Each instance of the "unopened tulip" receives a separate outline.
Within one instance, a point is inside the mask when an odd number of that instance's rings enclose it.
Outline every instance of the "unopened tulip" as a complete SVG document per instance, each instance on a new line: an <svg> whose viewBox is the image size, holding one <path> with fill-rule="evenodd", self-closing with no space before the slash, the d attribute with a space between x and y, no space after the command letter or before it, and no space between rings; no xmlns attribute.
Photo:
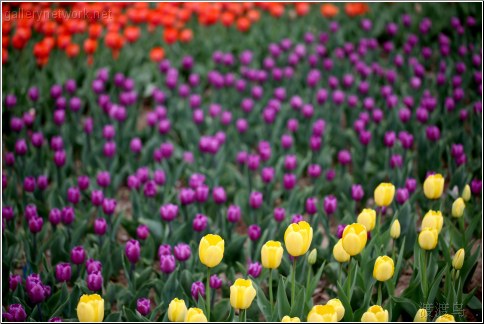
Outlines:
<svg viewBox="0 0 484 324"><path fill-rule="evenodd" d="M184 300L181 300L177 298L175 298L170 302L168 310L168 319L172 322L183 322L185 319L185 315L187 311L187 308Z"/></svg>
<svg viewBox="0 0 484 324"><path fill-rule="evenodd" d="M373 272L373 276L376 280L381 281L386 281L393 277L394 271L394 260L387 256L381 256L376 259Z"/></svg>
<svg viewBox="0 0 484 324"><path fill-rule="evenodd" d="M232 307L238 309L246 309L250 307L256 295L256 291L252 284L252 281L249 279L245 280L240 278L235 281L235 282L230 288L230 302Z"/></svg>
<svg viewBox="0 0 484 324"><path fill-rule="evenodd" d="M186 313L184 320L184 322L208 322L207 318L203 312L200 308L190 308Z"/></svg>
<svg viewBox="0 0 484 324"><path fill-rule="evenodd" d="M358 215L357 222L362 225L364 225L367 231L371 231L375 227L376 221L376 211L372 209L363 209L361 213Z"/></svg>
<svg viewBox="0 0 484 324"><path fill-rule="evenodd" d="M329 305L333 306L336 311L337 315L337 320L338 322L341 321L344 316L345 312L345 309L342 303L339 299L334 298L334 299L329 300L327 303L327 305Z"/></svg>
<svg viewBox="0 0 484 324"><path fill-rule="evenodd" d="M462 217L464 212L465 206L464 199L460 197L453 202L452 207L452 216L456 218L458 218Z"/></svg>
<svg viewBox="0 0 484 324"><path fill-rule="evenodd" d="M336 322L338 318L338 314L334 307L331 305L315 305L311 310L308 315L307 320L309 322Z"/></svg>
<svg viewBox="0 0 484 324"><path fill-rule="evenodd" d="M440 316L434 321L437 322L455 322L455 319L453 315L449 314L445 314Z"/></svg>
<svg viewBox="0 0 484 324"><path fill-rule="evenodd" d="M418 310L414 318L414 322L427 322L427 318L428 314L426 309L423 308Z"/></svg>
<svg viewBox="0 0 484 324"><path fill-rule="evenodd" d="M219 235L209 234L201 239L199 246L199 257L201 262L206 266L210 268L217 266L221 261L223 257L224 251L224 241Z"/></svg>
<svg viewBox="0 0 484 324"><path fill-rule="evenodd" d="M377 186L377 187L374 192L374 198L376 205L381 207L384 206L388 206L392 203L395 192L395 187L393 184L389 183L382 183Z"/></svg>
<svg viewBox="0 0 484 324"><path fill-rule="evenodd" d="M463 190L462 195L461 195L464 200L465 202L466 200L466 202L470 200L471 196L471 189L469 185L467 184L466 184Z"/></svg>
<svg viewBox="0 0 484 324"><path fill-rule="evenodd" d="M263 267L266 268L273 269L278 268L281 262L284 251L280 242L276 241L268 241L262 246L261 253L261 259Z"/></svg>
<svg viewBox="0 0 484 324"><path fill-rule="evenodd" d="M389 316L388 311L383 309L382 307L378 305L374 305L374 306L369 307L368 311L364 313L361 319L361 322L388 322L388 318Z"/></svg>
<svg viewBox="0 0 484 324"><path fill-rule="evenodd" d="M104 301L99 294L93 294L91 295L82 295L79 302L77 306L77 315L80 322L102 322L104 317Z"/></svg>
<svg viewBox="0 0 484 324"><path fill-rule="evenodd" d="M336 260L337 261L341 263L349 261L351 256L347 253L343 247L342 239L340 239L335 245L333 248L333 255Z"/></svg>
<svg viewBox="0 0 484 324"><path fill-rule="evenodd" d="M465 256L465 250L462 248L456 252L452 261L452 265L456 270L460 270L462 267L464 262Z"/></svg>
<svg viewBox="0 0 484 324"><path fill-rule="evenodd" d="M281 322L301 322L300 318L298 317L291 317L287 315L282 318Z"/></svg>
<svg viewBox="0 0 484 324"><path fill-rule="evenodd" d="M390 236L394 239L398 239L400 235L401 231L401 227L399 222L397 218L392 224L390 230Z"/></svg>
<svg viewBox="0 0 484 324"><path fill-rule="evenodd" d="M284 236L285 245L287 250L290 255L296 257L305 254L308 250L311 244L313 236L313 230L309 224L304 221L302 221L296 224L290 224L286 230Z"/></svg>
<svg viewBox="0 0 484 324"><path fill-rule="evenodd" d="M357 223L353 223L353 224L346 226L343 232L342 245L344 249L350 256L354 256L360 253L366 245L367 239L367 232L365 226Z"/></svg>
<svg viewBox="0 0 484 324"><path fill-rule="evenodd" d="M425 196L429 199L436 199L440 198L443 192L444 184L444 179L442 175L440 174L435 174L428 176L425 180L423 186Z"/></svg>
<svg viewBox="0 0 484 324"><path fill-rule="evenodd" d="M438 232L436 229L427 227L420 232L418 239L419 244L422 249L427 250L432 250L437 246L438 240Z"/></svg>

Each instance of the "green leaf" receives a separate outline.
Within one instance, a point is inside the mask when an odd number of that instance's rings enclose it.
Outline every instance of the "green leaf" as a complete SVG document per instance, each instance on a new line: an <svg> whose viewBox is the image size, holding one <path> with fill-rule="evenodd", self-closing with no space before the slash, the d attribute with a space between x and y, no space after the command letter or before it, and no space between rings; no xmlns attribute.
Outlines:
<svg viewBox="0 0 484 324"><path fill-rule="evenodd" d="M149 320L144 316L143 316L136 311L137 312L135 312L129 308L123 306L123 313L126 318L129 322L146 322Z"/></svg>
<svg viewBox="0 0 484 324"><path fill-rule="evenodd" d="M303 316L303 311L305 303L305 292L306 294L304 287L299 290L299 291L296 295L296 297L294 305L291 305L291 311L290 313L291 317L298 316L296 317L302 318Z"/></svg>
<svg viewBox="0 0 484 324"><path fill-rule="evenodd" d="M338 290L338 296L343 305L345 309L344 321L353 321L354 319L353 311L351 305L350 301L345 292L345 291L341 285L340 282L337 282Z"/></svg>
<svg viewBox="0 0 484 324"><path fill-rule="evenodd" d="M291 309L288 298L286 292L286 290L284 282L282 275L281 274L279 281L277 293L277 303L276 301L279 318L285 317L284 316L289 314Z"/></svg>
<svg viewBox="0 0 484 324"><path fill-rule="evenodd" d="M436 295L439 289L440 284L442 280L443 276L447 271L448 265L446 265L442 270L441 269L435 278L430 287L429 294L427 302L431 304L433 303Z"/></svg>
<svg viewBox="0 0 484 324"><path fill-rule="evenodd" d="M270 304L270 302L266 297L264 293L264 292L256 281L257 280L252 280L254 287L255 288L257 293L256 297L256 301L258 306L266 321L271 321L272 317L272 308Z"/></svg>

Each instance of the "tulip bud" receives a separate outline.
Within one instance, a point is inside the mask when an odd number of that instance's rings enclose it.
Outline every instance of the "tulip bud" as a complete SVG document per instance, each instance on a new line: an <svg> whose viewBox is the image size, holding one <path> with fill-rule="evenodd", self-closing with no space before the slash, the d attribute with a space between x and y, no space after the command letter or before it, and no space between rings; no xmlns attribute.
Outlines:
<svg viewBox="0 0 484 324"><path fill-rule="evenodd" d="M20 275L13 275L13 274L9 276L9 289L13 291L15 291L18 285L22 283L22 279Z"/></svg>
<svg viewBox="0 0 484 324"><path fill-rule="evenodd" d="M387 256L381 256L377 258L374 266L373 275L374 278L379 281L386 281L388 280L393 276L394 272L394 264L393 259Z"/></svg>
<svg viewBox="0 0 484 324"><path fill-rule="evenodd" d="M104 301L99 294L93 294L91 295L82 295L79 302L77 306L77 315L80 322L102 322L104 317Z"/></svg>
<svg viewBox="0 0 484 324"><path fill-rule="evenodd" d="M255 278L259 277L261 273L262 269L262 267L260 263L256 262L249 264L247 274Z"/></svg>
<svg viewBox="0 0 484 324"><path fill-rule="evenodd" d="M193 283L191 287L191 294L195 301L198 301L199 297L205 298L205 288L204 284L200 281L197 281Z"/></svg>
<svg viewBox="0 0 484 324"><path fill-rule="evenodd" d="M55 268L55 275L58 282L66 282L70 280L71 278L71 272L72 274L71 265L68 263L59 263L61 264L57 264Z"/></svg>
<svg viewBox="0 0 484 324"><path fill-rule="evenodd" d="M308 314L307 321L310 322L337 322L338 317L338 313L337 313L335 308L331 305L315 305Z"/></svg>
<svg viewBox="0 0 484 324"><path fill-rule="evenodd" d="M168 274L172 273L175 269L176 267L176 263L175 258L173 255L169 254L159 255L160 259L160 269L163 273Z"/></svg>
<svg viewBox="0 0 484 324"><path fill-rule="evenodd" d="M181 300L177 298L174 298L170 303L168 309L168 319L172 322L183 322L185 319L185 315L187 311L187 308L184 300Z"/></svg>
<svg viewBox="0 0 484 324"><path fill-rule="evenodd" d="M10 322L23 322L26 320L27 316L25 310L21 304L13 304L8 306L8 311L2 314L5 319Z"/></svg>
<svg viewBox="0 0 484 324"><path fill-rule="evenodd" d="M339 322L343 318L345 313L345 309L342 303L339 299L334 298L334 299L329 300L327 303L327 305L329 305L333 306L336 311L337 315L337 321Z"/></svg>
<svg viewBox="0 0 484 324"><path fill-rule="evenodd" d="M210 279L209 284L212 289L217 289L221 288L222 284L223 283L221 278L220 278L215 274L210 277Z"/></svg>
<svg viewBox="0 0 484 324"><path fill-rule="evenodd" d="M200 308L190 308L186 313L184 320L184 322L208 322L208 320L203 312Z"/></svg>
<svg viewBox="0 0 484 324"><path fill-rule="evenodd" d="M394 239L398 239L400 235L401 231L400 223L399 223L398 219L394 219L396 220L392 223L390 230L390 236Z"/></svg>
<svg viewBox="0 0 484 324"><path fill-rule="evenodd" d="M240 278L235 281L235 282L230 288L230 302L232 307L239 310L246 309L250 307L256 295L256 291L254 288L250 279L245 280Z"/></svg>
<svg viewBox="0 0 484 324"><path fill-rule="evenodd" d="M219 235L209 234L201 239L199 246L199 256L201 263L210 268L217 266L221 261L223 257L224 251L224 241Z"/></svg>
<svg viewBox="0 0 484 324"><path fill-rule="evenodd" d="M253 224L248 227L247 231L248 237L249 235L250 240L255 241L259 239L261 235L261 230L260 226Z"/></svg>
<svg viewBox="0 0 484 324"><path fill-rule="evenodd" d="M462 197L466 202L470 200L471 196L471 189L469 185L467 183L464 188L462 193Z"/></svg>
<svg viewBox="0 0 484 324"><path fill-rule="evenodd" d="M287 315L282 318L281 322L301 322L299 317L291 317Z"/></svg>
<svg viewBox="0 0 484 324"><path fill-rule="evenodd" d="M452 207L452 216L456 218L462 217L464 212L465 206L464 199L460 197L453 202Z"/></svg>
<svg viewBox="0 0 484 324"><path fill-rule="evenodd" d="M418 310L414 318L414 322L427 322L427 315L428 317L427 310L423 308Z"/></svg>
<svg viewBox="0 0 484 324"><path fill-rule="evenodd" d="M388 318L389 316L388 311L383 309L382 307L378 305L374 305L374 306L369 307L368 311L364 313L361 319L361 322L388 322Z"/></svg>
<svg viewBox="0 0 484 324"><path fill-rule="evenodd" d="M310 253L308 256L308 262L310 265L314 265L316 263L317 257L317 251L315 247Z"/></svg>
<svg viewBox="0 0 484 324"><path fill-rule="evenodd" d="M208 218L205 215L201 214L197 214L194 219L193 222L192 226L193 230L197 232L201 232L204 231L207 226L208 222Z"/></svg>
<svg viewBox="0 0 484 324"><path fill-rule="evenodd" d="M266 268L273 269L278 268L281 262L283 254L283 249L280 242L276 241L269 241L263 245L261 251L261 257L262 265Z"/></svg>
<svg viewBox="0 0 484 324"><path fill-rule="evenodd" d="M432 250L437 246L438 240L438 232L436 229L427 227L420 232L418 239L419 244L422 249L427 250Z"/></svg>
<svg viewBox="0 0 484 324"><path fill-rule="evenodd" d="M179 261L185 261L189 259L191 255L191 249L189 245L184 243L178 243L174 248L174 254L175 258Z"/></svg>
<svg viewBox="0 0 484 324"><path fill-rule="evenodd" d="M395 192L395 187L393 184L389 183L382 183L377 186L377 187L374 192L374 198L376 205L381 207L384 206L388 206L392 203Z"/></svg>
<svg viewBox="0 0 484 324"><path fill-rule="evenodd" d="M452 265L456 270L460 270L462 268L465 258L465 250L462 248L456 252L452 261Z"/></svg>
<svg viewBox="0 0 484 324"><path fill-rule="evenodd" d="M342 241L342 245L344 249L350 256L354 256L360 253L366 245L367 239L367 232L365 226L355 223L345 227L343 234Z"/></svg>
<svg viewBox="0 0 484 324"><path fill-rule="evenodd" d="M441 212L439 211L435 211L429 210L425 215L422 221L421 227L424 228L428 227L431 228L436 229L439 234L443 226L443 217Z"/></svg>
<svg viewBox="0 0 484 324"><path fill-rule="evenodd" d="M81 246L77 246L72 249L70 254L71 262L77 265L83 264L85 260L86 256L86 254L84 248Z"/></svg>
<svg viewBox="0 0 484 324"><path fill-rule="evenodd" d="M453 315L449 314L445 314L440 316L434 321L437 322L455 322L455 319Z"/></svg>
<svg viewBox="0 0 484 324"><path fill-rule="evenodd" d="M241 216L241 209L239 206L235 205L230 205L227 211L227 220L232 223L236 223L240 220Z"/></svg>
<svg viewBox="0 0 484 324"><path fill-rule="evenodd" d="M103 278L101 272L97 271L92 271L94 272L89 273L86 280L87 286L91 291L97 291L102 290L103 282Z"/></svg>
<svg viewBox="0 0 484 324"><path fill-rule="evenodd" d="M290 224L286 230L284 236L285 245L287 250L290 255L295 257L303 255L307 252L311 244L313 236L313 230L309 224L304 221L302 221L296 224Z"/></svg>
<svg viewBox="0 0 484 324"><path fill-rule="evenodd" d="M146 298L139 298L137 301L137 311L143 316L145 316L149 314L151 305L150 300Z"/></svg>
<svg viewBox="0 0 484 324"><path fill-rule="evenodd" d="M371 231L375 227L376 221L376 211L372 209L363 209L363 211L359 214L357 219L357 223L364 225L367 231Z"/></svg>
<svg viewBox="0 0 484 324"><path fill-rule="evenodd" d="M350 255L346 252L344 248L343 249L342 239L340 239L335 245L333 248L333 255L337 262L338 261L339 263L348 262L350 259Z"/></svg>
<svg viewBox="0 0 484 324"><path fill-rule="evenodd" d="M132 239L126 243L125 248L125 253L128 260L133 264L137 263L140 257L140 246L139 241Z"/></svg>
<svg viewBox="0 0 484 324"><path fill-rule="evenodd" d="M435 174L428 176L425 180L423 186L425 196L429 199L436 199L440 198L443 192L444 184L444 179L442 175L440 174Z"/></svg>

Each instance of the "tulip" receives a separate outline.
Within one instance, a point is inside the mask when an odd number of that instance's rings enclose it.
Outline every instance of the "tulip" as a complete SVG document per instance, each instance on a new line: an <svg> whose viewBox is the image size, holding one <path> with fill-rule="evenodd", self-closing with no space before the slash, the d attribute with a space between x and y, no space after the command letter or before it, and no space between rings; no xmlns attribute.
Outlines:
<svg viewBox="0 0 484 324"><path fill-rule="evenodd" d="M455 322L455 319L453 315L449 314L445 314L440 316L434 321L437 322Z"/></svg>
<svg viewBox="0 0 484 324"><path fill-rule="evenodd" d="M255 241L259 239L262 233L260 226L253 224L248 227L247 231L248 237L249 235L250 240Z"/></svg>
<svg viewBox="0 0 484 324"><path fill-rule="evenodd" d="M428 317L427 310L423 308L418 310L414 318L414 322L427 322L427 315Z"/></svg>
<svg viewBox="0 0 484 324"><path fill-rule="evenodd" d="M469 185L467 184L466 184L463 190L462 195L461 195L464 200L465 202L466 200L466 202L470 200L471 196L471 189Z"/></svg>
<svg viewBox="0 0 484 324"><path fill-rule="evenodd" d="M192 298L196 301L198 301L199 297L205 298L204 297L206 296L206 292L204 284L201 281L197 281L193 283L191 287L191 292Z"/></svg>
<svg viewBox="0 0 484 324"><path fill-rule="evenodd" d="M423 228L419 235L418 240L420 247L425 250L432 250L437 246L438 240L438 233L437 229L433 228L432 228L427 227Z"/></svg>
<svg viewBox="0 0 484 324"><path fill-rule="evenodd" d="M342 303L339 299L334 298L334 299L329 300L326 305L330 305L333 306L336 311L337 315L337 320L338 322L341 321L344 316L345 313L345 309Z"/></svg>
<svg viewBox="0 0 484 324"><path fill-rule="evenodd" d="M137 301L137 311L143 316L145 316L149 314L151 305L150 300L146 298L139 298Z"/></svg>
<svg viewBox="0 0 484 324"><path fill-rule="evenodd" d="M232 223L236 223L240 220L241 216L241 209L239 206L235 205L230 205L227 211L227 220Z"/></svg>
<svg viewBox="0 0 484 324"><path fill-rule="evenodd" d="M342 239L342 245L344 249L350 256L354 256L358 254L362 251L366 244L367 240L367 232L365 226L357 223L353 223L353 224L346 226L344 231Z"/></svg>
<svg viewBox="0 0 484 324"><path fill-rule="evenodd" d="M291 317L287 315L282 318L281 322L301 322L300 318L298 317Z"/></svg>
<svg viewBox="0 0 484 324"><path fill-rule="evenodd" d="M173 255L169 254L162 254L164 255L160 255L160 269L163 273L168 274L172 273L175 269L176 267L176 263L175 258Z"/></svg>
<svg viewBox="0 0 484 324"><path fill-rule="evenodd" d="M29 297L30 301L34 304L38 304L42 302L50 295L51 291L50 287L43 284L40 278L40 274L32 274L27 277L25 285L26 291Z"/></svg>
<svg viewBox="0 0 484 324"><path fill-rule="evenodd" d="M357 219L357 223L364 225L367 231L371 231L375 227L376 219L376 211L372 209L363 209L363 211L359 214Z"/></svg>
<svg viewBox="0 0 484 324"><path fill-rule="evenodd" d="M82 295L79 302L77 306L77 315L80 322L102 322L104 317L104 301L99 294L93 294L91 295Z"/></svg>
<svg viewBox="0 0 484 324"><path fill-rule="evenodd" d="M349 261L351 256L347 253L343 247L343 241L341 238L335 245L333 248L333 255L337 262L342 263L347 262Z"/></svg>
<svg viewBox="0 0 484 324"><path fill-rule="evenodd" d="M86 254L84 248L81 246L77 246L72 249L70 254L71 262L77 265L83 264L85 260L86 256Z"/></svg>
<svg viewBox="0 0 484 324"><path fill-rule="evenodd" d="M86 271L89 275L90 274L94 272L101 272L102 270L102 265L100 261L92 259L88 259L86 262Z"/></svg>
<svg viewBox="0 0 484 324"><path fill-rule="evenodd" d="M224 251L224 240L218 235L208 234L201 239L199 246L199 256L201 263L208 267L212 268L218 265L221 261L223 257Z"/></svg>
<svg viewBox="0 0 484 324"><path fill-rule="evenodd" d="M452 207L452 215L453 217L458 218L462 217L464 212L465 206L464 199L461 197L459 197L453 202Z"/></svg>
<svg viewBox="0 0 484 324"><path fill-rule="evenodd" d="M323 201L323 206L324 210L327 215L331 215L336 211L337 207L337 199L335 196L331 195L327 196L326 196Z"/></svg>
<svg viewBox="0 0 484 324"><path fill-rule="evenodd" d="M190 308L186 313L184 320L184 322L208 322L208 319L200 308Z"/></svg>
<svg viewBox="0 0 484 324"><path fill-rule="evenodd" d="M255 278L259 277L261 273L262 269L262 267L260 263L256 262L252 263L250 263L248 267L247 274Z"/></svg>
<svg viewBox="0 0 484 324"><path fill-rule="evenodd" d="M197 232L201 232L204 231L208 224L208 219L205 215L201 214L197 214L193 220L192 226L193 230Z"/></svg>
<svg viewBox="0 0 484 324"><path fill-rule="evenodd" d="M271 269L275 269L278 268L281 262L284 250L283 249L280 242L276 241L269 241L263 245L261 251L261 259L263 267Z"/></svg>
<svg viewBox="0 0 484 324"><path fill-rule="evenodd" d="M465 258L465 250L462 248L456 252L452 261L452 265L454 269L459 270L462 268Z"/></svg>
<svg viewBox="0 0 484 324"><path fill-rule="evenodd" d="M388 311L383 309L382 307L378 305L374 305L374 306L369 307L368 311L364 313L361 319L361 322L388 322Z"/></svg>
<svg viewBox="0 0 484 324"><path fill-rule="evenodd" d="M230 302L232 307L240 310L244 310L250 307L256 295L256 291L252 284L252 280L248 279L247 280L239 278L235 282L230 288Z"/></svg>
<svg viewBox="0 0 484 324"><path fill-rule="evenodd" d="M189 259L191 255L191 249L189 245L184 243L178 243L174 248L174 254L175 258L179 261L185 261Z"/></svg>
<svg viewBox="0 0 484 324"><path fill-rule="evenodd" d="M309 322L337 322L338 316L338 314L334 306L330 305L315 305L311 310L308 315L307 320Z"/></svg>
<svg viewBox="0 0 484 324"><path fill-rule="evenodd" d="M168 309L167 314L168 312L168 319L172 322L182 322L185 320L185 316L187 312L187 308L184 300L181 300L177 298L174 298L170 303Z"/></svg>
<svg viewBox="0 0 484 324"><path fill-rule="evenodd" d="M294 224L289 225L285 232L284 237L286 248L289 254L295 257L300 256L306 253L310 247L313 235L313 230L309 224L305 221L301 221L300 223Z"/></svg>
<svg viewBox="0 0 484 324"><path fill-rule="evenodd" d="M394 260L387 256L381 256L376 259L374 266L373 272L373 276L376 280L381 281L386 281L393 277L394 271Z"/></svg>
<svg viewBox="0 0 484 324"><path fill-rule="evenodd" d="M381 207L384 206L388 206L392 203L395 192L395 187L393 184L389 183L380 183L377 187L374 192L374 198L376 205Z"/></svg>
<svg viewBox="0 0 484 324"><path fill-rule="evenodd" d="M9 289L13 291L15 291L18 285L22 283L22 279L20 275L13 275L13 274L9 276Z"/></svg>
<svg viewBox="0 0 484 324"><path fill-rule="evenodd" d="M217 289L221 288L222 284L223 283L221 278L220 278L215 274L210 277L210 281L209 284L212 289Z"/></svg>
<svg viewBox="0 0 484 324"><path fill-rule="evenodd" d="M425 180L423 186L425 196L429 199L439 199L441 196L443 192L444 184L444 179L442 175L440 174L435 174L428 176Z"/></svg>
<svg viewBox="0 0 484 324"><path fill-rule="evenodd" d="M87 286L91 291L98 291L102 289L103 283L103 279L102 274L98 271L94 271L90 273L89 273L86 280Z"/></svg>
<svg viewBox="0 0 484 324"><path fill-rule="evenodd" d="M424 228L428 227L431 228L436 229L438 233L440 233L443 226L443 217L441 212L440 211L436 211L430 210L425 215L422 221L421 227Z"/></svg>
<svg viewBox="0 0 484 324"><path fill-rule="evenodd" d="M390 235L394 240L399 238L401 230L400 224L398 220L399 219L395 219L395 220L392 224L390 230Z"/></svg>
<svg viewBox="0 0 484 324"><path fill-rule="evenodd" d="M125 253L128 260L133 264L137 263L140 257L140 245L139 241L132 239L126 243L125 249Z"/></svg>
<svg viewBox="0 0 484 324"><path fill-rule="evenodd" d="M317 251L315 247L310 253L308 256L308 262L310 265L314 265L316 263L317 257Z"/></svg>
<svg viewBox="0 0 484 324"><path fill-rule="evenodd" d="M27 316L25 310L21 304L10 304L7 309L8 311L2 314L5 319L10 322L23 322L26 320Z"/></svg>
<svg viewBox="0 0 484 324"><path fill-rule="evenodd" d="M58 282L65 282L70 280L72 271L69 263L60 263L56 265L55 270L55 275Z"/></svg>

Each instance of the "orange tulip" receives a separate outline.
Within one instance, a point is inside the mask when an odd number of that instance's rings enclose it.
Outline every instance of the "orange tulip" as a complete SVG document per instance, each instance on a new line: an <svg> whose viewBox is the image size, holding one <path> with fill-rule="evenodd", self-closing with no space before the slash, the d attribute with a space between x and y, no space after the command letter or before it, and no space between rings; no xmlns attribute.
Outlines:
<svg viewBox="0 0 484 324"><path fill-rule="evenodd" d="M367 3L348 3L346 4L345 5L345 11L348 16L353 17L367 13L369 11L369 7Z"/></svg>
<svg viewBox="0 0 484 324"><path fill-rule="evenodd" d="M154 62L158 63L159 62L164 58L165 54L164 49L160 47L154 47L150 52L150 59Z"/></svg>
<svg viewBox="0 0 484 324"><path fill-rule="evenodd" d="M335 5L327 3L321 6L321 14L326 18L332 18L336 16L339 12L339 8Z"/></svg>

